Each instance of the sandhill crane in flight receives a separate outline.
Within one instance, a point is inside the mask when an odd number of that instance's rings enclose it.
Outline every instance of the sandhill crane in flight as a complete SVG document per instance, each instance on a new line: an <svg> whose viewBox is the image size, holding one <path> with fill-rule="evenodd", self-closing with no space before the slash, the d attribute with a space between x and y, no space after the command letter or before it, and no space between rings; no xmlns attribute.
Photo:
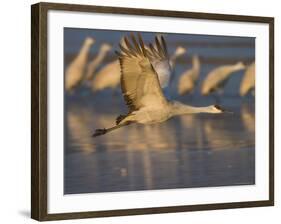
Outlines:
<svg viewBox="0 0 281 224"><path fill-rule="evenodd" d="M245 96L248 92L252 90L253 95L254 94L255 82L255 62L254 62L248 66L245 72L245 74L241 82L240 87L240 96Z"/></svg>
<svg viewBox="0 0 281 224"><path fill-rule="evenodd" d="M233 65L226 65L216 68L210 72L204 80L201 87L201 94L204 95L208 95L213 92L216 92L220 94L223 92L223 89L229 79L234 72L236 72L240 70L245 69L245 65L241 62L239 62Z"/></svg>
<svg viewBox="0 0 281 224"><path fill-rule="evenodd" d="M163 122L174 116L187 114L202 113L210 113L214 114L223 113L225 110L216 105L212 105L204 107L194 107L186 105L176 101L168 101L165 97L162 90L157 72L152 65L151 58L155 56L152 52L146 49L140 34L138 42L133 34L131 37L131 42L125 37L126 47L120 46L120 52L116 52L119 58L121 70L121 89L129 111L126 115L121 115L117 117L115 126L105 129L97 129L93 135L93 137L105 134L121 127L135 123L146 124L150 124ZM166 45L164 44L158 49L161 56L168 58ZM162 40L164 43L164 39L162 36ZM155 49L151 51L157 51Z"/></svg>
<svg viewBox="0 0 281 224"><path fill-rule="evenodd" d="M192 57L192 66L194 66L190 69L189 69L182 74L179 79L178 86L178 93L179 95L183 95L189 93L190 93L194 90L199 77L200 69L200 64L199 57L196 55Z"/></svg>
<svg viewBox="0 0 281 224"><path fill-rule="evenodd" d="M171 81L172 72L174 68L177 58L184 54L186 51L186 49L182 47L177 47L174 53L170 59L165 58L161 58L159 54L159 48L163 44L161 38L155 37L155 46L145 46L146 50L151 54L155 54L159 56L154 58L151 62L158 75L160 80L160 84L162 88L166 88ZM115 89L119 86L120 82L121 73L120 72L120 65L119 60L115 60L105 66L97 73L92 82L92 91L99 91L108 88ZM121 43L122 47L126 47L126 43L122 40ZM151 51L151 47L153 47L154 51Z"/></svg>
<svg viewBox="0 0 281 224"><path fill-rule="evenodd" d="M107 54L112 48L112 46L106 43L103 43L100 48L98 53L87 66L85 78L87 80L91 80L93 77L95 72L98 67L102 62Z"/></svg>
<svg viewBox="0 0 281 224"><path fill-rule="evenodd" d="M87 62L88 58L88 55L91 47L94 43L95 41L92 37L87 37L84 42L78 54L67 68L66 70L65 79L65 87L67 91L70 91L80 84L83 79Z"/></svg>

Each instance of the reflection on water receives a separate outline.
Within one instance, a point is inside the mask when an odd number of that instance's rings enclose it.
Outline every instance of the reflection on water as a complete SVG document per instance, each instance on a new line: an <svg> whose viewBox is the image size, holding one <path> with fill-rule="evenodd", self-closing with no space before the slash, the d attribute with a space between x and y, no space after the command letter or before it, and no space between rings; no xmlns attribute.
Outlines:
<svg viewBox="0 0 281 224"><path fill-rule="evenodd" d="M115 106L108 108L106 103L99 103L97 107L86 100L71 100L67 107L65 128L66 132L65 141L65 194L76 193L104 192L138 190L180 188L212 186L255 184L255 155L254 151L255 145L254 127L255 123L253 104L247 104L232 108L235 112L233 115L225 114L219 116L207 114L195 115L188 115L172 119L162 124L145 126L139 125L131 125L97 138L91 138L92 131L98 127L110 127L114 123L116 116L123 107L122 103L115 102Z"/></svg>

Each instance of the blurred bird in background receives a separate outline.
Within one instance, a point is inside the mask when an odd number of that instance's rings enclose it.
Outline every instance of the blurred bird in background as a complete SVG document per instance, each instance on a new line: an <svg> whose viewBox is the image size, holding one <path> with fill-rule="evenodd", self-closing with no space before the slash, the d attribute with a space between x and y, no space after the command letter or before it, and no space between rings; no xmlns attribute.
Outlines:
<svg viewBox="0 0 281 224"><path fill-rule="evenodd" d="M229 79L230 79L231 75L240 70L241 70L245 69L245 65L241 62L237 62L236 64L232 65L226 65L218 67L209 72L203 82L201 88L201 94L204 96L217 92L220 96L222 94L225 86ZM219 98L216 98L216 101L219 101Z"/></svg>
<svg viewBox="0 0 281 224"><path fill-rule="evenodd" d="M94 38L88 37L87 37L84 42L79 52L72 62L69 65L66 70L65 79L65 88L67 91L71 91L80 84L83 79L85 71L89 53L90 49L95 42Z"/></svg>
<svg viewBox="0 0 281 224"><path fill-rule="evenodd" d="M85 79L88 80L92 80L93 77L97 69L102 63L107 54L112 48L112 46L106 43L103 43L100 48L98 54L93 58L91 62L88 63L86 71Z"/></svg>
<svg viewBox="0 0 281 224"><path fill-rule="evenodd" d="M198 81L199 76L200 72L200 61L198 56L196 55L195 54L192 58L192 68L187 70L183 73L180 76L178 84L178 94L181 95L188 94L192 92L195 88Z"/></svg>
<svg viewBox="0 0 281 224"><path fill-rule="evenodd" d="M254 96L255 82L255 62L251 63L246 69L245 73L242 79L240 86L240 96L244 96L249 92L251 91Z"/></svg>

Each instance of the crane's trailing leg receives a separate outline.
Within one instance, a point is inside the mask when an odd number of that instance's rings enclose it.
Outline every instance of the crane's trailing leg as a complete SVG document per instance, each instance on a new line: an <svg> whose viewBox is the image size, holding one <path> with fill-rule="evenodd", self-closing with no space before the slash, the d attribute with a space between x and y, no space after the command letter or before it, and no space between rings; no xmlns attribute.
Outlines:
<svg viewBox="0 0 281 224"><path fill-rule="evenodd" d="M94 137L106 134L107 133L122 127L125 126L126 126L132 123L133 122L127 121L126 121L122 123L120 123L123 120L121 119L125 119L126 117L125 115L121 115L117 118L117 122L116 120L117 124L116 125L110 128L96 129L93 135L91 136ZM125 117L120 117L123 116ZM119 123L118 122L119 120Z"/></svg>
<svg viewBox="0 0 281 224"><path fill-rule="evenodd" d="M103 135L109 132L124 126L129 125L125 123L126 124L122 124L114 126L110 128L96 129L94 134L91 136L94 137L98 136Z"/></svg>
<svg viewBox="0 0 281 224"><path fill-rule="evenodd" d="M103 135L107 133L107 129L103 128L105 129L96 129L94 135L93 133L92 137L100 136L98 135Z"/></svg>

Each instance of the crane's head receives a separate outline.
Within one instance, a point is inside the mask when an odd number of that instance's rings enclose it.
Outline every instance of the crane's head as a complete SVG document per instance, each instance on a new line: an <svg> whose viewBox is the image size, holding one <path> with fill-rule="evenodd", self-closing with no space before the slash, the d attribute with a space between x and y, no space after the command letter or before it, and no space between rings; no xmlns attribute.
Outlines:
<svg viewBox="0 0 281 224"><path fill-rule="evenodd" d="M237 69L238 70L242 70L246 68L245 64L244 63L240 61L241 62L237 62L235 65L235 66Z"/></svg>
<svg viewBox="0 0 281 224"><path fill-rule="evenodd" d="M106 43L102 44L100 49L102 50L100 51L106 52L110 51L112 48L113 47L109 44Z"/></svg>
<svg viewBox="0 0 281 224"><path fill-rule="evenodd" d="M193 55L192 58L192 63L195 68L199 69L200 65L200 60L198 55Z"/></svg>
<svg viewBox="0 0 281 224"><path fill-rule="evenodd" d="M176 49L174 54L176 55L174 56L178 56L177 57L182 55L186 53L187 50L183 47L182 46L178 46Z"/></svg>
<svg viewBox="0 0 281 224"><path fill-rule="evenodd" d="M87 37L85 40L85 44L89 46L90 46L95 43L95 39L91 37Z"/></svg>
<svg viewBox="0 0 281 224"><path fill-rule="evenodd" d="M211 105L210 108L210 112L213 113L234 113L223 108L219 105Z"/></svg>

